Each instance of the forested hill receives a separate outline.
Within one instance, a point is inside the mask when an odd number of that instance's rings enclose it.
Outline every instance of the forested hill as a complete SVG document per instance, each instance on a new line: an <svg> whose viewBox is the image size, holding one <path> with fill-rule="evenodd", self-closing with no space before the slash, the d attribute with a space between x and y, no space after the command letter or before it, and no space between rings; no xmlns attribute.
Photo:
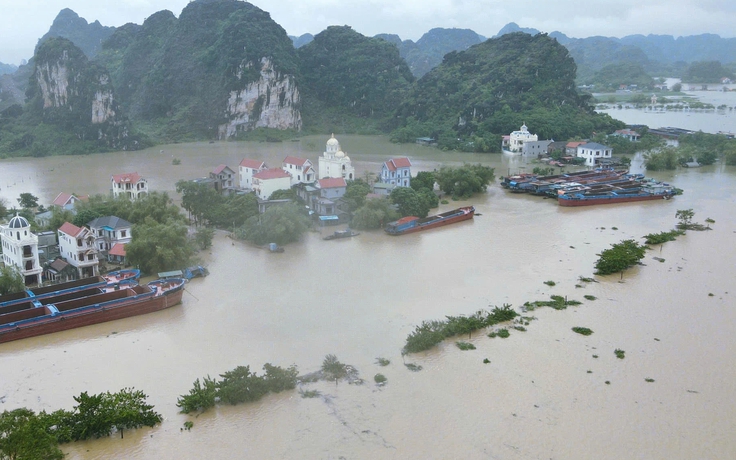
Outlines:
<svg viewBox="0 0 736 460"><path fill-rule="evenodd" d="M39 40L39 44L43 42L48 38L55 37L65 38L73 42L77 47L81 49L88 58L92 58L101 50L102 44L115 30L115 27L109 27L103 26L97 21L89 23L83 18L79 17L75 12L70 9L66 8L61 10L53 22L48 32Z"/></svg>
<svg viewBox="0 0 736 460"><path fill-rule="evenodd" d="M604 115L594 114L585 98L577 93L575 83L576 66L567 49L545 34L531 35L514 32L474 46L465 51L448 53L442 63L419 80L411 95L398 112L404 124L394 132L393 139L404 142L422 136L436 137L445 148L470 149L480 151L497 150L501 136L519 128L523 123L532 126L541 139L567 139L577 136L586 137L595 131L608 132L623 125Z"/></svg>
<svg viewBox="0 0 736 460"><path fill-rule="evenodd" d="M414 78L395 46L385 40L363 36L347 26L332 26L314 37L313 41L299 48L298 52L301 64L302 79L300 85L303 101L302 110L306 126L326 133L333 130L367 132L376 128L385 118L392 118L395 110L409 93Z"/></svg>

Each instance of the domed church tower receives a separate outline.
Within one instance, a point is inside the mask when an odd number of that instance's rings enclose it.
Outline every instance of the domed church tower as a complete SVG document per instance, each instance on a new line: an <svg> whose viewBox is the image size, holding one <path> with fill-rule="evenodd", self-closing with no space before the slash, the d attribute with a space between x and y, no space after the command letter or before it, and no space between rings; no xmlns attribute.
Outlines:
<svg viewBox="0 0 736 460"><path fill-rule="evenodd" d="M355 180L355 170L351 163L351 159L341 149L338 141L333 134L326 144L326 148L323 156L319 157L318 165L319 175L319 179L330 178L342 178L346 180Z"/></svg>
<svg viewBox="0 0 736 460"><path fill-rule="evenodd" d="M38 236L31 232L29 221L21 216L17 215L11 219L7 225L0 225L0 238L2 246L3 260L6 266L15 268L23 277L26 285L38 284L41 280L40 275L43 269L40 265L38 250Z"/></svg>

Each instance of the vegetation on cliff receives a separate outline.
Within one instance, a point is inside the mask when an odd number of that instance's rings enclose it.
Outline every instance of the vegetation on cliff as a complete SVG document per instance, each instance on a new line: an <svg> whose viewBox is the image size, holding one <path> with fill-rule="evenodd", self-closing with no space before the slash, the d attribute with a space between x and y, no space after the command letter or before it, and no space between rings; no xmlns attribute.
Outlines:
<svg viewBox="0 0 736 460"><path fill-rule="evenodd" d="M595 114L589 104L586 96L578 95L575 85L576 66L566 49L544 34L533 36L521 33L513 33L476 45L463 52L453 52L446 55L442 64L419 80L408 100L402 105L398 113L401 124L392 134L392 139L398 142L409 142L418 137L428 136L437 139L441 148L487 152L500 150L500 136L515 130L524 123L533 127L541 139L567 139L577 136L588 137L595 131L611 131L624 126L607 115Z"/></svg>
<svg viewBox="0 0 736 460"><path fill-rule="evenodd" d="M299 48L302 78L299 82L303 100L302 111L306 129L317 132L374 132L384 120L393 116L394 111L409 92L414 78L395 46L382 39L365 37L346 26L331 26L314 37L313 41Z"/></svg>

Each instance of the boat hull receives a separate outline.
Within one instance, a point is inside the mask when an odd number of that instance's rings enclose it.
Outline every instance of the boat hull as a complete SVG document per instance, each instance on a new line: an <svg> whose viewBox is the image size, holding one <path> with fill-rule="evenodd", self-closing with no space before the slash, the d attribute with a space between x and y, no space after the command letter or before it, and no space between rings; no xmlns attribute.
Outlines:
<svg viewBox="0 0 736 460"><path fill-rule="evenodd" d="M624 196L596 197L584 198L566 198L558 197L558 205L566 207L572 207L596 205L633 202L643 201L664 200L669 199L673 194L655 195L648 194L646 195Z"/></svg>
<svg viewBox="0 0 736 460"><path fill-rule="evenodd" d="M470 207L460 208L450 212L422 219L417 219L414 221L416 224L412 226L398 229L393 229L391 223L386 227L385 231L389 234L393 236L403 235L440 227L467 220L474 218L475 208L471 206ZM446 215L448 217L441 217Z"/></svg>
<svg viewBox="0 0 736 460"><path fill-rule="evenodd" d="M131 288L123 289L127 296L115 299L106 300L103 298L111 293L101 294L94 297L103 297L101 303L85 302L85 298L70 301L81 303L80 307L56 313L10 323L0 324L0 343L8 342L62 331L154 312L169 308L180 303L183 295L183 279L180 286L165 293L156 296L156 289L143 289L136 291ZM37 307L33 310L41 309L46 307Z"/></svg>

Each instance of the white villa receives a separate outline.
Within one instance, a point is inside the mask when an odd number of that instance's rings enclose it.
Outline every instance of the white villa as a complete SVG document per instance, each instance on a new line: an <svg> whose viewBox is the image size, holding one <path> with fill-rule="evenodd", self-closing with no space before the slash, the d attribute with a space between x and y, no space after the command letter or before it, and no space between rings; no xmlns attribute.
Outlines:
<svg viewBox="0 0 736 460"><path fill-rule="evenodd" d="M310 160L291 156L287 156L282 163L282 169L292 177L291 186L299 183L303 183L307 184L315 181L315 173Z"/></svg>
<svg viewBox="0 0 736 460"><path fill-rule="evenodd" d="M61 255L69 264L76 268L78 277L81 278L86 278L99 275L97 252L95 245L95 238L90 229L84 227L80 228L70 223L66 222L58 229L58 235L59 247Z"/></svg>
<svg viewBox="0 0 736 460"><path fill-rule="evenodd" d="M128 173L115 175L111 176L111 187L112 193L115 198L122 195L127 197L132 200L145 195L149 192L147 181L136 172L132 173Z"/></svg>
<svg viewBox="0 0 736 460"><path fill-rule="evenodd" d="M519 154L523 152L523 147L526 142L531 142L538 141L538 136L529 132L527 127L524 123L518 131L513 131L508 137L504 136L502 148L508 152L515 154Z"/></svg>
<svg viewBox="0 0 736 460"><path fill-rule="evenodd" d="M11 219L7 225L0 225L0 238L2 246L2 259L5 265L9 267L14 267L22 276L26 285L37 284L40 282L40 275L43 270L39 263L38 242L38 236L31 232L29 221L23 217L17 215Z"/></svg>
<svg viewBox="0 0 736 460"><path fill-rule="evenodd" d="M330 178L342 178L346 180L353 180L355 177L355 170L351 163L351 159L341 150L340 145L338 141L333 134L326 144L326 149L322 156L318 160L319 179Z"/></svg>
<svg viewBox="0 0 736 460"><path fill-rule="evenodd" d="M411 161L405 157L391 159L383 163L380 178L380 182L397 186L409 187L411 179Z"/></svg>
<svg viewBox="0 0 736 460"><path fill-rule="evenodd" d="M282 169L275 168L273 169L267 169L253 175L252 180L252 188L260 200L268 200L272 193L278 190L287 190L291 188L292 176Z"/></svg>
<svg viewBox="0 0 736 460"><path fill-rule="evenodd" d="M602 159L611 159L613 148L597 143L589 142L577 146L577 151L576 156L578 157L585 158L585 166L594 166Z"/></svg>
<svg viewBox="0 0 736 460"><path fill-rule="evenodd" d="M267 169L267 166L265 162L259 160L243 159L239 165L239 187L242 189L248 190L252 189L252 185L253 175L261 172Z"/></svg>

